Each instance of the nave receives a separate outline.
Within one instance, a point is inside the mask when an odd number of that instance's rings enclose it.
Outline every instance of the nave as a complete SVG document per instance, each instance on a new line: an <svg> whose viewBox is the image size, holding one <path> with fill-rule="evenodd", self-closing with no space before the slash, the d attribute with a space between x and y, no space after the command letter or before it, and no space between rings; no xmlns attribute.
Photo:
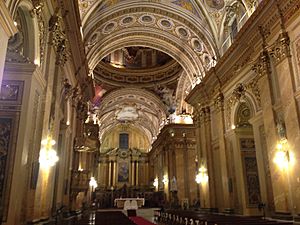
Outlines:
<svg viewBox="0 0 300 225"><path fill-rule="evenodd" d="M59 214L64 224L71 224L88 209L94 207L98 210L123 209L127 200L138 210L147 208L182 209L175 214L162 214L160 222L166 224L210 223L223 225L240 223L251 224L275 223L257 219L245 219L223 215L229 213L242 216L262 216L262 206L267 218L286 220L300 222L300 0L0 0L0 225L54 225ZM94 223L101 223L108 216L110 225L116 216L103 214L97 210ZM119 223L132 223L120 213ZM203 214L203 209L221 214ZM79 222L90 223L89 215ZM189 211L195 209L190 219Z"/></svg>
<svg viewBox="0 0 300 225"><path fill-rule="evenodd" d="M152 225L156 224L161 225L241 225L239 224L248 225L293 225L293 222L285 221L280 221L268 218L261 217L257 216L241 216L241 215L210 213L202 211L203 212L192 210L167 210L165 211L148 209L144 209L144 216L147 215L147 219L140 216L128 217L124 211L112 209L108 210L93 211L86 213L77 221L66 223L69 225L127 225ZM66 225L65 221L64 223L58 223L58 225L62 224ZM151 218L150 214L154 212ZM153 223L149 221L153 219Z"/></svg>
<svg viewBox="0 0 300 225"><path fill-rule="evenodd" d="M82 217L82 218L67 222L57 222L58 225L67 225L65 224L72 225L154 225L157 223L153 223L149 221L154 219L153 209L144 209L143 215L144 217L140 216L138 216L128 217L126 212L119 210L113 209L109 209L111 210L102 210L86 212ZM145 216L148 218L144 218Z"/></svg>

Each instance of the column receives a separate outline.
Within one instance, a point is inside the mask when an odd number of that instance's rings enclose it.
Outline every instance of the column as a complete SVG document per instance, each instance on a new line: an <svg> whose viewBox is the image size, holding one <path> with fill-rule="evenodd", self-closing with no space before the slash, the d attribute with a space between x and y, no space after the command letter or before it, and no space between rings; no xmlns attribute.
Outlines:
<svg viewBox="0 0 300 225"><path fill-rule="evenodd" d="M132 159L131 164L131 186L134 186L135 184L135 171L134 162Z"/></svg>
<svg viewBox="0 0 300 225"><path fill-rule="evenodd" d="M136 164L136 184L138 187L139 183L139 162L137 159Z"/></svg>
<svg viewBox="0 0 300 225"><path fill-rule="evenodd" d="M113 179L112 186L116 186L116 173L117 175L116 168L116 161L113 161Z"/></svg>
<svg viewBox="0 0 300 225"><path fill-rule="evenodd" d="M210 179L209 178L208 183L206 186L207 204L205 207L215 207L215 195L216 197L214 181L212 178L215 177L213 173L212 151L211 142L211 118L210 109L208 105L206 108L205 106L205 113L204 124L205 136L206 144L203 157L206 161L207 172Z"/></svg>
<svg viewBox="0 0 300 225"><path fill-rule="evenodd" d="M187 140L186 133L184 133L182 134L183 138L183 151L184 169L184 188L185 198L188 198L190 203L191 199L190 198L189 178L189 174L188 167L189 167L188 162L189 164L188 160L189 156L187 155L189 154L188 149L188 144Z"/></svg>
<svg viewBox="0 0 300 225"><path fill-rule="evenodd" d="M111 181L112 183L111 179L111 175L112 171L111 170L112 163L109 159L108 172L108 187L111 187Z"/></svg>

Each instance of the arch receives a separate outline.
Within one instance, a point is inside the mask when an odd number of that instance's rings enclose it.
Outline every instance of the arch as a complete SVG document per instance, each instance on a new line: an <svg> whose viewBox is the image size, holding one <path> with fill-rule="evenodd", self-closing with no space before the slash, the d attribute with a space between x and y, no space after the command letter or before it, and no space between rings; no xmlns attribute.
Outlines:
<svg viewBox="0 0 300 225"><path fill-rule="evenodd" d="M179 10L169 6L156 3L137 3L135 2L128 5L119 3L118 5L101 13L96 11L84 24L84 39L87 45L88 60L90 69L94 69L99 61L106 55L119 48L127 46L139 45L156 49L168 54L180 63L191 79L194 74L204 76L207 68L203 57L204 53L209 55L211 60L217 54L213 36L205 23L185 14Z"/></svg>
<svg viewBox="0 0 300 225"><path fill-rule="evenodd" d="M220 41L219 46L218 46L221 53L224 54L225 51L223 50L223 46L227 38L229 38L229 36L231 32L226 31L226 28L228 24L229 21L226 20L230 20L235 17L236 17L236 12L233 16L232 13L234 13L231 8L233 8L238 5L241 5L245 10L246 17L243 23L244 24L247 19L250 15L250 12L247 6L244 1L240 1L234 0L227 6L229 7L227 11L224 15L221 22L220 32L219 33ZM237 29L240 30L241 26ZM230 45L226 47L228 48ZM226 26L225 25L226 23Z"/></svg>
<svg viewBox="0 0 300 225"><path fill-rule="evenodd" d="M238 115L238 114L241 104L246 104L248 107L250 111L249 119L250 119L255 115L256 111L255 102L252 100L254 100L250 94L246 92L245 95L240 101L236 102L232 110L230 125L231 124L237 125Z"/></svg>
<svg viewBox="0 0 300 225"><path fill-rule="evenodd" d="M201 76L204 76L204 69L201 65L203 64L193 51L185 45L180 45L180 40L176 41L172 40L168 37L158 35L154 35L151 31L145 32L142 36L139 29L137 29L129 34L119 33L114 35L114 41L110 38L104 39L102 44L93 49L88 53L88 57L89 63L90 68L95 68L102 58L112 52L125 46L127 47L134 46L140 46L152 48L163 52L169 55L173 58L183 67L191 81L194 74L201 74Z"/></svg>
<svg viewBox="0 0 300 225"><path fill-rule="evenodd" d="M102 136L116 125L120 123L128 123L142 130L147 136L150 144L155 137L156 137L160 129L164 124L166 120L166 116L167 110L165 106L157 96L148 91L142 89L134 88L124 88L117 90L113 91L104 96L103 100L100 107L97 111L98 118L100 118L100 140ZM134 115L137 115L137 118L122 121L118 121L117 117L124 107L130 107L134 109Z"/></svg>
<svg viewBox="0 0 300 225"><path fill-rule="evenodd" d="M39 52L40 47L39 38L39 28L38 23L36 17L32 16L32 12L33 8L32 4L30 1L24 0L25 1L20 1L16 8L14 15L14 20L16 20L16 17L19 16L20 24L18 24L18 25L23 33L22 35L23 41L22 45L23 49L23 55L24 57L29 59L30 61L38 64L39 62L40 54L39 56L40 50ZM14 37L10 39L11 43L11 47L14 48L14 43L19 42L18 38L20 38L20 34L17 33Z"/></svg>

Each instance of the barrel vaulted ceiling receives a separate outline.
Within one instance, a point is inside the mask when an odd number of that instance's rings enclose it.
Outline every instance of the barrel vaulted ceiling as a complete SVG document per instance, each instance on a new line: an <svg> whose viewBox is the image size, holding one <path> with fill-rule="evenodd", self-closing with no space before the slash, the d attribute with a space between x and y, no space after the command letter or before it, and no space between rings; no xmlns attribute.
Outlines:
<svg viewBox="0 0 300 225"><path fill-rule="evenodd" d="M223 42L224 24L228 18L230 11L234 4L243 4L249 16L256 0L133 0L78 0L80 13L82 21L82 31L89 68L95 77L95 82L105 91L101 93L101 103L97 105L96 110L100 125L101 135L108 131L118 124L125 122L137 127L148 137L150 142L155 138L169 115L173 113L191 112L191 107L185 103L184 98L197 82L201 82L206 73L220 57L220 49ZM149 49L169 55L174 60L151 69L147 68L138 69L126 68L116 68L110 63L104 63L104 59L111 59L114 53L127 54L131 48L137 49L145 55ZM122 110L128 111L132 115L132 119L119 120ZM130 59L137 56L133 54ZM143 60L149 61L149 57Z"/></svg>

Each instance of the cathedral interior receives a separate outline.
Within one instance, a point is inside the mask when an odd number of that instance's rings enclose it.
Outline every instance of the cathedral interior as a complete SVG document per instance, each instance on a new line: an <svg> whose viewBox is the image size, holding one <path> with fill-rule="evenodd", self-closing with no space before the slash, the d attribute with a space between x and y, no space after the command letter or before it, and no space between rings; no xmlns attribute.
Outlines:
<svg viewBox="0 0 300 225"><path fill-rule="evenodd" d="M161 208L175 211L173 223L168 222L170 214L161 214L161 224L199 224L180 220L176 213L201 212L205 218L224 215L251 217L261 217L289 221L288 225L300 221L300 0L0 0L0 217L2 225L45 224L73 224L69 218L79 217L89 210L115 209L121 199L143 199L143 208ZM224 224L221 219L216 225Z"/></svg>

